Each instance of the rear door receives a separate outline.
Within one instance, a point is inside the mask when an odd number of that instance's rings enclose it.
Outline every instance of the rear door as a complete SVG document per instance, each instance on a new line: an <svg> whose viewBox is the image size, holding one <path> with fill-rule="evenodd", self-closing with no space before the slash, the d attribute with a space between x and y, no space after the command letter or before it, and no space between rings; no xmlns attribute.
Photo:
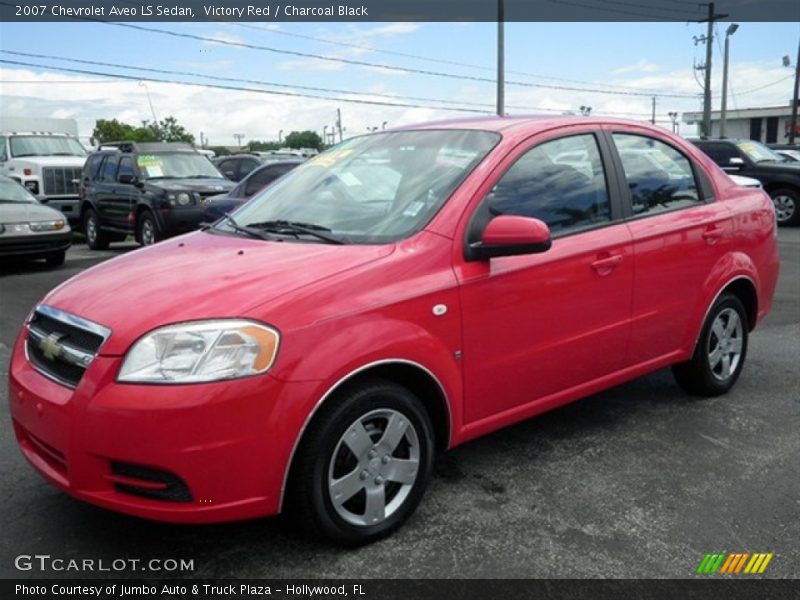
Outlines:
<svg viewBox="0 0 800 600"><path fill-rule="evenodd" d="M658 138L648 130L620 130L615 127L611 135L626 183L626 209L629 213L628 223L633 239L635 270L632 312L632 327L629 362L635 364L664 359L678 352L689 334L690 318L696 306L699 294L717 261L728 251L732 236L732 219L724 203L715 200L712 188L698 166L667 138Z"/></svg>
<svg viewBox="0 0 800 600"><path fill-rule="evenodd" d="M136 177L137 173L133 157L129 155L120 158L117 174L111 201L113 202L114 227L133 230L133 220L132 215L141 190L131 183L124 183L119 180L126 176Z"/></svg>
<svg viewBox="0 0 800 600"><path fill-rule="evenodd" d="M487 221L495 215L518 215L539 218L549 225L554 239L551 249L541 254L494 258L488 261L456 262L455 269L461 285L464 350L465 422L474 422L502 413L513 414L514 410L607 375L619 369L625 360L629 335L633 269L630 231L621 218L618 205L618 180L607 175L604 139L591 128L579 127L563 132L538 135L511 152L471 219L467 242L478 241Z"/></svg>

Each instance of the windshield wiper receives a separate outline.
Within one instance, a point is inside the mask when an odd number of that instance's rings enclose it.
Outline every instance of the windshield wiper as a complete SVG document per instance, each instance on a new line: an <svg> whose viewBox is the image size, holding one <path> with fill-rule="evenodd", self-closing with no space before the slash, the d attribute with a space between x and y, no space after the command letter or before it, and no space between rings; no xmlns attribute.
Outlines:
<svg viewBox="0 0 800 600"><path fill-rule="evenodd" d="M331 244L336 244L340 245L345 243L341 238L326 234L332 229L317 224L283 220L271 220L267 221L254 223L249 224L249 227L277 233L291 233L298 237L297 234L303 234L312 236Z"/></svg>
<svg viewBox="0 0 800 600"><path fill-rule="evenodd" d="M224 214L224 219L228 221L233 229L238 232L248 235L255 238L267 241L275 241L275 238L262 231L246 226L240 225L229 212Z"/></svg>

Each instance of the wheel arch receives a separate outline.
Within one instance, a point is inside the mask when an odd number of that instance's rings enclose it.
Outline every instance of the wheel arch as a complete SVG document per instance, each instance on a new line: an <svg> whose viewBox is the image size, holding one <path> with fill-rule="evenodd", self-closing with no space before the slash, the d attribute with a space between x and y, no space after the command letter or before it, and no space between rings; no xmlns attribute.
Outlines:
<svg viewBox="0 0 800 600"><path fill-rule="evenodd" d="M305 436L321 413L321 409L335 400L337 394L349 386L361 381L378 378L394 382L412 391L421 401L433 424L436 450L445 450L450 446L453 432L453 424L452 411L446 389L440 379L428 368L417 362L402 358L389 358L370 362L350 371L327 389L317 402L307 417L298 434L290 453L285 470L280 493L279 511L282 511L286 492L297 452Z"/></svg>
<svg viewBox="0 0 800 600"><path fill-rule="evenodd" d="M745 307L748 319L748 330L753 331L757 321L759 300L756 279L747 273L740 273L726 278L722 283L716 286L716 292L705 302L705 306L700 318L696 321L692 331L692 338L691 351L693 352L701 334L703 325L715 303L722 294L730 292L737 296Z"/></svg>

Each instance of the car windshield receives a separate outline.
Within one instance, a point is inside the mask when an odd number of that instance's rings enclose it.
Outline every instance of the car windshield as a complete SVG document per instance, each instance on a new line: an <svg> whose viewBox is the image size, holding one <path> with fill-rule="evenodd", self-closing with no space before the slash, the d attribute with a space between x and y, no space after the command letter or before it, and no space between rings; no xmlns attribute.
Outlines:
<svg viewBox="0 0 800 600"><path fill-rule="evenodd" d="M74 138L59 136L31 135L15 135L10 137L10 152L12 157L39 156L87 156L87 150Z"/></svg>
<svg viewBox="0 0 800 600"><path fill-rule="evenodd" d="M387 243L405 238L423 228L470 172L499 141L500 135L491 132L460 130L424 130L380 133L348 140L304 163L258 194L248 203L234 213L236 222L245 227L275 229L275 222L301 225L306 230L324 231L328 237L347 243ZM219 230L234 231L235 225L227 219L215 225ZM294 229L296 239L302 238Z"/></svg>
<svg viewBox="0 0 800 600"><path fill-rule="evenodd" d="M173 153L165 153L143 154L137 156L137 163L142 179L187 178L224 178L215 166L210 162L206 156L192 152L177 152Z"/></svg>
<svg viewBox="0 0 800 600"><path fill-rule="evenodd" d="M756 163L773 161L780 162L784 162L786 159L763 144L755 141L745 141L737 143L737 147L748 156L749 159Z"/></svg>
<svg viewBox="0 0 800 600"><path fill-rule="evenodd" d="M38 202L25 188L15 181L7 180L0 180L0 203L36 203Z"/></svg>

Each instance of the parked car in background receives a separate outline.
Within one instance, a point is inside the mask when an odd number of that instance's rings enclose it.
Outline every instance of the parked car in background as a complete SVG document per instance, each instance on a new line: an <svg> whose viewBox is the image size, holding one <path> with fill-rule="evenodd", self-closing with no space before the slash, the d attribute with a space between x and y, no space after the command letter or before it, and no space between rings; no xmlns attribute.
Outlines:
<svg viewBox="0 0 800 600"><path fill-rule="evenodd" d="M233 181L239 182L261 165L296 160L302 161L306 158L298 152L271 151L269 152L255 152L238 154L215 158L212 162L218 167L225 177Z"/></svg>
<svg viewBox="0 0 800 600"><path fill-rule="evenodd" d="M740 176L740 175L729 174L730 179L734 181L738 186L746 187L759 188L763 188L761 182L756 179L749 177Z"/></svg>
<svg viewBox="0 0 800 600"><path fill-rule="evenodd" d="M274 181L304 162L302 158L296 157L268 163L257 168L249 174L232 190L228 193L210 197L205 200L205 221L211 222L216 220L240 206L255 194Z"/></svg>
<svg viewBox="0 0 800 600"><path fill-rule="evenodd" d="M300 526L345 544L361 544L387 535L413 514L430 479L435 453L670 365L679 384L693 395L718 396L733 388L745 365L750 333L771 310L778 272L775 210L764 190L737 186L701 150L659 127L621 120L553 116L536 118L486 118L434 123L348 139L259 193L234 215L180 239L109 260L56 287L32 312L14 345L9 372L9 392L11 420L22 455L51 483L82 500L139 517L187 523L226 521L290 512ZM60 349L68 347L86 359L78 366L67 362ZM47 523L58 517L53 508L31 507ZM567 154L572 164L558 164L552 159Z"/></svg>
<svg viewBox="0 0 800 600"><path fill-rule="evenodd" d="M795 225L800 223L800 163L791 162L760 142L749 140L727 139L698 139L690 141L702 150L729 174L738 174L759 180L763 188L771 197L775 206L777 222L781 225Z"/></svg>
<svg viewBox="0 0 800 600"><path fill-rule="evenodd" d="M22 117L0 117L0 175L5 175L20 183L41 202L61 212L76 226L79 222L79 206L78 183L88 153L77 138L77 125L74 119L38 119Z"/></svg>
<svg viewBox="0 0 800 600"><path fill-rule="evenodd" d="M57 266L64 263L66 250L71 246L71 231L66 218L60 211L42 204L24 187L14 180L5 176L0 176L0 258L5 259L11 257L22 259L35 259L44 258L50 266Z"/></svg>
<svg viewBox="0 0 800 600"><path fill-rule="evenodd" d="M88 158L82 177L83 192L80 214L88 245L92 249L101 249L132 234L141 245L149 245L168 237L196 229L204 219L203 203L206 198L232 189L235 185L227 180L206 157L194 150L190 145L178 143L150 143L117 142L103 145Z"/></svg>

